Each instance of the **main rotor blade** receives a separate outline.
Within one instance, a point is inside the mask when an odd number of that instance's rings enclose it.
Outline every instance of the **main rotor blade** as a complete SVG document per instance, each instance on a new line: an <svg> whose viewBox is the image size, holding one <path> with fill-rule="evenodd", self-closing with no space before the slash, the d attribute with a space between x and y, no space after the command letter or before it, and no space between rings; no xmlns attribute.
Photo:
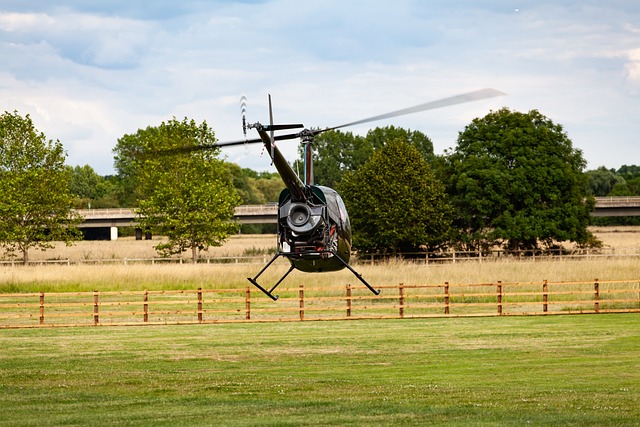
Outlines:
<svg viewBox="0 0 640 427"><path fill-rule="evenodd" d="M168 153L189 152L209 150L219 147L235 146L239 145L260 143L264 142L259 138L255 138L251 139L243 140L228 141L211 144L180 148L173 149L162 151ZM300 137L300 133L292 133L294 134L275 135L274 138L275 141L281 141L285 140L296 139Z"/></svg>
<svg viewBox="0 0 640 427"><path fill-rule="evenodd" d="M279 124L273 124L275 125L270 125L267 130L273 130L275 131L293 129L300 128L304 128L304 124L283 124L277 125Z"/></svg>
<svg viewBox="0 0 640 427"><path fill-rule="evenodd" d="M435 109L458 104L475 101L493 97L507 95L495 89L486 88L434 101L433 101L407 108L363 119L337 126L319 130L313 133L318 133L326 131L333 130L365 123L406 115L428 110Z"/></svg>
<svg viewBox="0 0 640 427"><path fill-rule="evenodd" d="M371 122L415 113L473 101L506 95L506 94L495 89L487 88L425 103L411 107L351 122L333 127L321 129L316 129L309 131L314 135L328 131ZM270 124L264 127L265 130L269 131L272 142L299 138L303 132L280 135L274 135L274 131L301 128L305 126L301 124L291 124L277 125L273 124L273 117L270 94L269 96L269 106ZM167 150L162 152L168 154L182 152L182 153L214 149L220 147L259 143L263 142L261 138L221 142L208 145L203 145Z"/></svg>

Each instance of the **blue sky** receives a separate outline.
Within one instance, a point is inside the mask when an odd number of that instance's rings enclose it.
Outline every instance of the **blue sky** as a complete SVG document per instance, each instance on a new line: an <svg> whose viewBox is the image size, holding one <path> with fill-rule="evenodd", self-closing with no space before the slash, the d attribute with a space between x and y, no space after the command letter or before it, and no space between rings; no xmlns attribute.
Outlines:
<svg viewBox="0 0 640 427"><path fill-rule="evenodd" d="M590 170L602 166L617 168L624 164L640 164L640 1L520 1L498 0L459 1L401 0L388 1L278 0L253 1L157 0L3 0L0 4L0 110L30 114L37 128L66 147L69 165L90 165L101 175L113 173L113 147L121 136L174 117L208 121L221 141L242 139L239 96L248 96L248 120L268 122L267 93L273 94L275 122L299 122L316 127L332 126L485 87L498 88L509 96L458 105L348 129L363 136L373 126L395 125L423 132L433 140L436 154L454 146L458 134L473 119L505 106L523 112L535 109L564 127L575 148L582 149ZM258 146L224 149L229 160L257 170L269 170L269 161ZM296 144L282 142L280 146L290 160L296 158Z"/></svg>

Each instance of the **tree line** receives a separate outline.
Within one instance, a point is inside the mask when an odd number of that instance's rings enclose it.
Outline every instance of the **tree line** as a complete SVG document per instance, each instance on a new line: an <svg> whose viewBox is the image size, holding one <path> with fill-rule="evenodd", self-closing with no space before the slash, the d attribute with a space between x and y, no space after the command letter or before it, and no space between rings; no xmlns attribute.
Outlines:
<svg viewBox="0 0 640 427"><path fill-rule="evenodd" d="M599 169L586 171L586 162L561 126L535 110L523 113L504 108L473 120L458 136L457 145L440 156L434 154L432 141L423 133L390 126L369 131L365 137L342 131L329 131L315 138L315 182L336 188L345 199L354 229L354 247L360 251L393 253L446 248L485 250L498 246L512 250L552 247L565 240L587 246L599 244L588 231L594 196L640 195L640 166L624 166L617 170ZM156 248L165 255L191 250L194 259L210 246L220 245L238 226L230 222L235 205L276 202L283 183L276 173L256 172L219 159L220 149L215 147L215 132L205 123L173 119L120 137L114 150L114 176L100 176L89 166L64 166L65 155L62 144L37 131L29 116L5 112L0 119L0 243L7 254L22 253L26 263L29 248L46 249L52 240L71 242L80 236L74 226L80 220L71 208L137 207L144 216L143 225L169 236L169 241Z"/></svg>

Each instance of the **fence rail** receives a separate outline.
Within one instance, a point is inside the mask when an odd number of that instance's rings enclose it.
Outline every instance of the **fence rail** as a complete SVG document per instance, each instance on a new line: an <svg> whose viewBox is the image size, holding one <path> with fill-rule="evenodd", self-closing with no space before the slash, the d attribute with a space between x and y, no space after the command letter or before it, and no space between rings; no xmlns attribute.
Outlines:
<svg viewBox="0 0 640 427"><path fill-rule="evenodd" d="M381 286L383 293L379 296L373 296L360 287L303 287L280 289L280 299L275 303L249 288L243 289L215 289L102 292L28 293L0 294L0 329L75 326L142 325L247 322L316 321L325 320L422 318L431 317L522 316L591 313L627 313L640 312L640 280L576 282L551 282L459 284L452 283Z"/></svg>

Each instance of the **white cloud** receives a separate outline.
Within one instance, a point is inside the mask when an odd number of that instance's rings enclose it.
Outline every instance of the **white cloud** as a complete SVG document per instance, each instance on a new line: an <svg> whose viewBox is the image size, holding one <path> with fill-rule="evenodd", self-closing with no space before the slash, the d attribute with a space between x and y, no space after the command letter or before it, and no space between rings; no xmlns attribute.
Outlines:
<svg viewBox="0 0 640 427"><path fill-rule="evenodd" d="M632 83L636 85L640 85L640 48L628 51L628 61L625 66L627 77Z"/></svg>
<svg viewBox="0 0 640 427"><path fill-rule="evenodd" d="M202 2L197 1L140 3L127 1L96 2L7 0L0 9L0 109L31 113L48 136L63 141L72 164L88 163L101 173L112 173L112 148L120 136L176 116L208 121L222 140L241 139L239 98L243 93L249 97L248 118L253 121L266 119L266 93L273 93L276 120L303 123L309 126L330 126L491 85L508 93L507 97L444 109L384 122L422 131L433 138L437 152L454 145L457 134L470 120L505 105L520 110L536 109L565 126L577 147L583 148L592 168L606 159L606 167L617 167L625 162L640 164L636 136L640 131L634 113L638 108L640 7L623 2L601 5L596 1L538 2L524 5L510 1L437 2L407 1L386 2L296 1L291 0ZM259 157L260 147L228 149L229 157L247 167L264 168L269 161ZM352 130L363 134L369 128L364 126ZM286 152L295 157L295 143Z"/></svg>
<svg viewBox="0 0 640 427"><path fill-rule="evenodd" d="M0 13L0 30L5 32L8 40L15 44L30 45L45 41L62 56L77 63L109 68L131 67L137 63L138 59L144 52L144 48L148 43L149 35L153 30L153 25L146 22L117 17L95 15L64 10L53 14L35 13Z"/></svg>

